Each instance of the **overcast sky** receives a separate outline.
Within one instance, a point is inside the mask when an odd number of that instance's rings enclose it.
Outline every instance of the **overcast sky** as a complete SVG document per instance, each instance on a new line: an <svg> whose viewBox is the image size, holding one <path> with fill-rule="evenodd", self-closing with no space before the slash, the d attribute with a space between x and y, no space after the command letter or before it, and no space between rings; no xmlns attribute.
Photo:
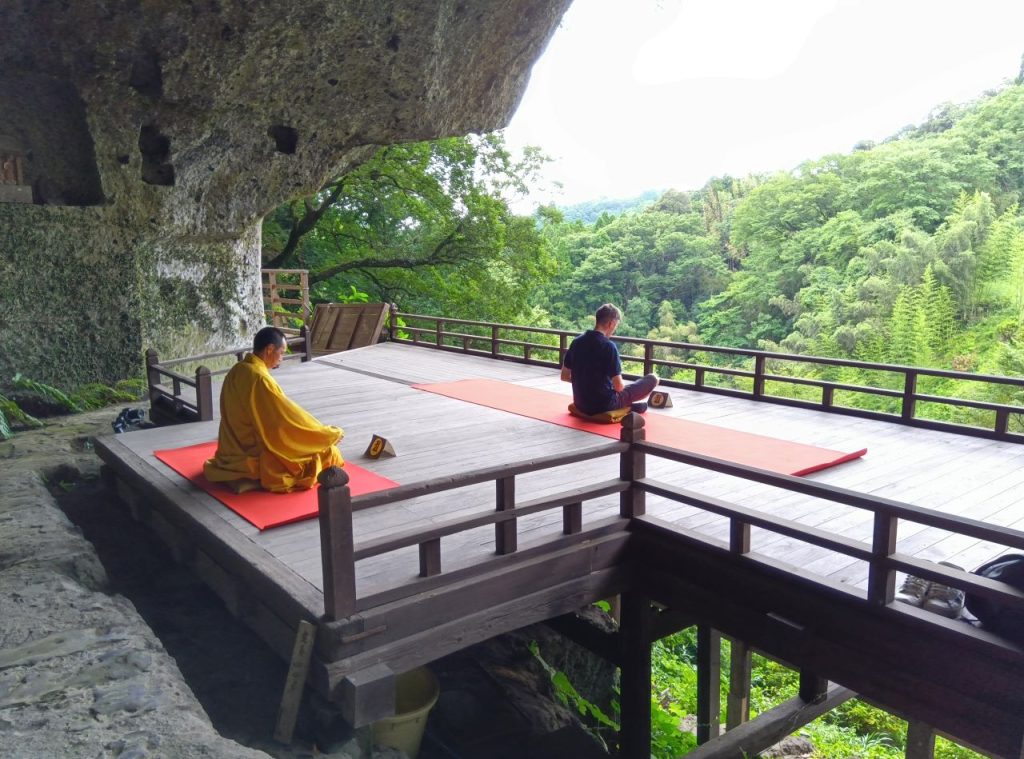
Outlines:
<svg viewBox="0 0 1024 759"><path fill-rule="evenodd" d="M946 101L965 102L1016 77L1024 50L1024 0L624 0L575 0L541 59L536 63L526 95L505 134L510 146L537 145L556 161L548 167L549 184L560 181L563 189L535 197L519 211L527 213L538 200L568 204L603 197L630 197L648 189L697 189L713 176L791 169L803 161L832 152L848 152L858 140L881 140L908 124L921 122L932 108Z"/></svg>

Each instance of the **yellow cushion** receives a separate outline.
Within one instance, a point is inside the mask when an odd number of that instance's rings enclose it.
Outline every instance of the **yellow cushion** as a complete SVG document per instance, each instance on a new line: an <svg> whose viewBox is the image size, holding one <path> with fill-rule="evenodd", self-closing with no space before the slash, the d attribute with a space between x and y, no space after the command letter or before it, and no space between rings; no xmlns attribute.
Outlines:
<svg viewBox="0 0 1024 759"><path fill-rule="evenodd" d="M621 408L595 414L587 414L579 410L574 403L569 403L568 410L570 415L593 422L609 424L619 423L631 411L630 407Z"/></svg>

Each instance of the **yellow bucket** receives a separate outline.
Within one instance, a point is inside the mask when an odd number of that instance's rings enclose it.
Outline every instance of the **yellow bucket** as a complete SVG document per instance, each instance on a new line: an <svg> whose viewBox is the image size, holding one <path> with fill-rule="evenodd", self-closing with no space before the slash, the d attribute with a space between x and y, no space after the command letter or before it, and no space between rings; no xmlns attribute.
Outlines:
<svg viewBox="0 0 1024 759"><path fill-rule="evenodd" d="M396 676L396 712L394 716L382 719L373 724L373 739L375 744L399 749L403 751L412 759L417 757L429 712L435 704L439 695L439 686L435 677L429 669L422 667Z"/></svg>

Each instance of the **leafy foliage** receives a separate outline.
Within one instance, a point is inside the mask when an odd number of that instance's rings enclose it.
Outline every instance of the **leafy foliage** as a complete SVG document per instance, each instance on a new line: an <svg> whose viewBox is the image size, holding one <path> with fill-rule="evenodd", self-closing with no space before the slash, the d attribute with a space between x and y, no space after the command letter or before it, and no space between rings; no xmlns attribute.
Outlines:
<svg viewBox="0 0 1024 759"><path fill-rule="evenodd" d="M435 141L394 145L381 149L373 158L326 186L315 198L293 201L278 208L264 221L264 266L309 269L313 302L343 302L362 292L370 299L401 303L403 310L459 317L513 321L528 311L527 300L531 289L554 272L546 241L533 218L514 215L504 196L521 193L544 159L533 149L516 160L506 148L500 134L477 137L453 137Z"/></svg>

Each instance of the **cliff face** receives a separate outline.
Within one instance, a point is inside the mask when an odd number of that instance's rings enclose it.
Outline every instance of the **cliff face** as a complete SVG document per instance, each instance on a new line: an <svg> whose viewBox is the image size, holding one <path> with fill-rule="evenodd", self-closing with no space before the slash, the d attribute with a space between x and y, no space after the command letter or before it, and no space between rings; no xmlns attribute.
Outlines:
<svg viewBox="0 0 1024 759"><path fill-rule="evenodd" d="M41 380L66 384L139 372L143 346L177 354L242 343L263 320L258 278L261 216L286 199L315 191L325 180L363 161L377 145L494 129L506 123L523 91L531 68L570 0L471 0L428 3L411 0L307 0L300 5L258 0L98 0L81 4L55 0L10 0L0 5L0 148L19 157L34 204L0 203L0 380L17 370Z"/></svg>

